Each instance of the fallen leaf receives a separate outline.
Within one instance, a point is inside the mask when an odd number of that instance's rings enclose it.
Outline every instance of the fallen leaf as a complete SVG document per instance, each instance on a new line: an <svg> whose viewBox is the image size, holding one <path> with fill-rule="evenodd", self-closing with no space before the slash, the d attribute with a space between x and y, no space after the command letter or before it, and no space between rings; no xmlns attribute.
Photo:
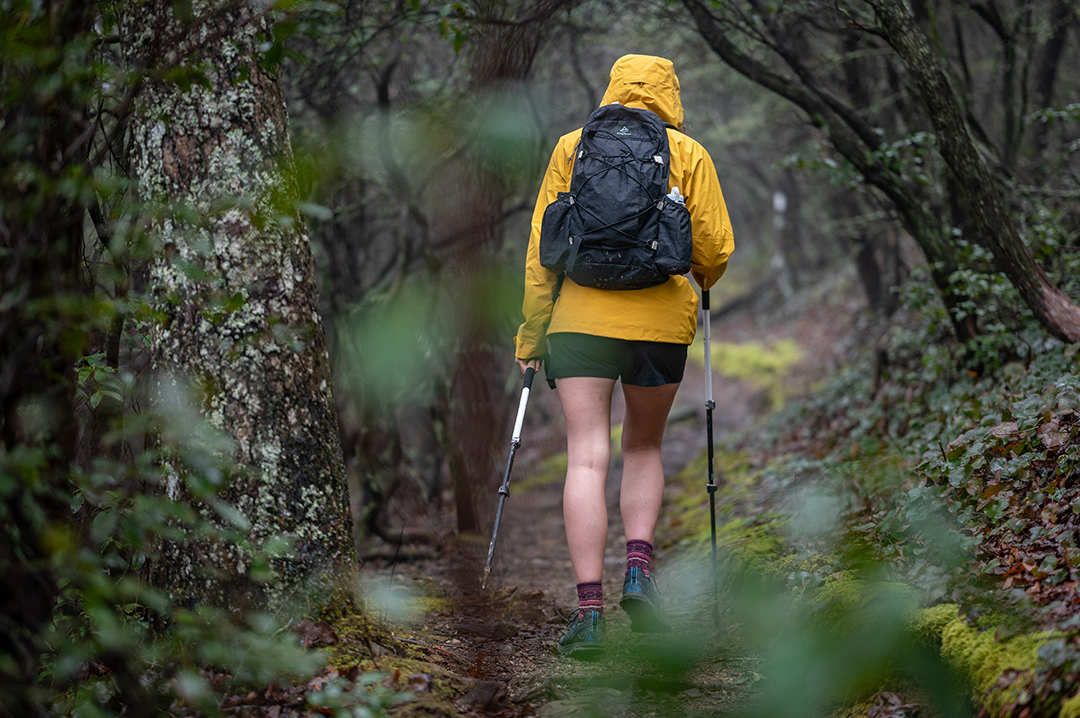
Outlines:
<svg viewBox="0 0 1080 718"><path fill-rule="evenodd" d="M1008 422L1004 422L995 427L990 431L991 435L997 438L1005 438L1017 432L1019 428L1018 423L1014 421L1010 421Z"/></svg>
<svg viewBox="0 0 1080 718"><path fill-rule="evenodd" d="M333 629L328 623L322 622L317 623L310 620L304 620L299 623L294 630L298 636L303 647L310 648L322 645L333 645L337 643L338 639Z"/></svg>
<svg viewBox="0 0 1080 718"><path fill-rule="evenodd" d="M1039 428L1037 433L1044 446L1049 449L1061 447L1068 442L1070 436L1065 432L1061 431L1059 419L1055 416L1052 420L1044 424Z"/></svg>

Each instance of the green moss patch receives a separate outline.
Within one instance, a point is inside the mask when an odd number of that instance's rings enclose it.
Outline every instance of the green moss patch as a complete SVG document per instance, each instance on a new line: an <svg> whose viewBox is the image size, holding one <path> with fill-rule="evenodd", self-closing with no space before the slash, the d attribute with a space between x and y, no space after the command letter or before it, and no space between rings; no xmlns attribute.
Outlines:
<svg viewBox="0 0 1080 718"><path fill-rule="evenodd" d="M943 626L940 633L941 655L946 662L968 681L972 688L972 699L984 707L990 716L1006 716L1027 682L1022 675L1003 681L1002 677L1012 673L1029 674L1038 666L1038 647L1053 637L1052 633L1021 634L1000 641L992 629L981 630L971 625L958 615L957 608L953 606L954 618Z"/></svg>
<svg viewBox="0 0 1080 718"><path fill-rule="evenodd" d="M398 628L392 631L389 626L362 614L351 614L340 618L332 625L337 640L324 648L328 663L339 674L345 676L368 676L376 680L378 687L405 696L394 708L393 716L415 718L422 716L460 716L454 701L474 688L475 682L436 662L451 655L438 647L438 639L426 635L423 629L411 632ZM424 596L423 600L446 600L438 595ZM523 597L519 604L528 604L528 597Z"/></svg>
<svg viewBox="0 0 1080 718"><path fill-rule="evenodd" d="M760 342L731 343L711 342L711 356L713 368L724 376L741 381L749 381L764 391L773 409L782 405L784 396L783 388L784 380L790 368L804 357L797 341L790 339L786 339L767 344ZM697 338L688 350L688 358L700 367L704 367L704 341Z"/></svg>
<svg viewBox="0 0 1080 718"><path fill-rule="evenodd" d="M1062 702L1059 714L1059 718L1080 718L1080 693Z"/></svg>
<svg viewBox="0 0 1080 718"><path fill-rule="evenodd" d="M550 456L531 467L527 475L516 481L512 481L511 489L526 492L555 483L562 483L565 478L567 467L567 456L564 451Z"/></svg>

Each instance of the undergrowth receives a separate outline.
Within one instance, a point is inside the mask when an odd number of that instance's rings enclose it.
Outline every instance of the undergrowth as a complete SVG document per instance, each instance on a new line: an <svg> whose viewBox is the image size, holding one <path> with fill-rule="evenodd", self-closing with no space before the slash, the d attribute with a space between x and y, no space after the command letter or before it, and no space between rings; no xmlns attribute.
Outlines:
<svg viewBox="0 0 1080 718"><path fill-rule="evenodd" d="M760 470L759 491L771 510L782 508L784 540L806 570L792 570L786 577L792 588L820 587L839 575L868 576L913 587L922 606L955 602L973 625L994 625L998 638L1050 629L1057 633L1040 647L1038 668L1031 675L1002 678L1025 685L1000 714L1057 715L1057 706L1075 690L1080 674L1078 595L1080 499L1080 344L1066 345L1029 328L1003 336L1003 327L965 346L939 341L940 317L924 310L912 326L895 327L870 350L802 398L791 400L739 443Z"/></svg>

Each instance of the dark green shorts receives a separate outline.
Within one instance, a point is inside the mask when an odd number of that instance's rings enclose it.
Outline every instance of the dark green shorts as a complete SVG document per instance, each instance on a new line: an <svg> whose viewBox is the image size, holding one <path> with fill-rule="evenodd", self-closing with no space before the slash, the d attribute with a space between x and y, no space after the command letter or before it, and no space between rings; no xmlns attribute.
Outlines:
<svg viewBox="0 0 1080 718"><path fill-rule="evenodd" d="M583 377L600 377L620 380L627 385L651 387L682 382L687 354L687 345L661 342L623 340L576 333L556 333L548 335L549 353L545 363L545 374L549 385L554 389L558 378Z"/></svg>

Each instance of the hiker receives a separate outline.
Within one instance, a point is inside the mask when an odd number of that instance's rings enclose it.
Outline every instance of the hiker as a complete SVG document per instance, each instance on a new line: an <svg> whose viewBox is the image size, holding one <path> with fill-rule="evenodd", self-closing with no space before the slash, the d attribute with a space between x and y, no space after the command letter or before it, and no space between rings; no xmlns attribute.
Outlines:
<svg viewBox="0 0 1080 718"><path fill-rule="evenodd" d="M602 652L605 632L601 581L608 527L605 488L610 461L610 409L615 381L621 379L626 408L623 429L620 510L625 530L627 563L620 606L630 615L633 632L670 631L650 567L655 527L659 516L664 486L661 448L667 417L683 375L688 347L696 333L699 298L685 275L663 277L660 284L634 289L610 289L585 286L541 264L540 237L546 209L570 189L582 128L562 137L553 151L534 210L525 270L524 319L515 338L517 363L523 370L543 364L548 385L557 390L566 421L568 466L563 495L564 523L578 591L579 609L570 614L568 630L558 643L560 653L581 657ZM628 54L615 62L601 106L615 104L652 112L664 123L670 158L666 189L689 213L692 241L691 274L700 288L707 289L723 275L735 243L713 160L700 144L678 130L684 121L678 80L669 59Z"/></svg>

